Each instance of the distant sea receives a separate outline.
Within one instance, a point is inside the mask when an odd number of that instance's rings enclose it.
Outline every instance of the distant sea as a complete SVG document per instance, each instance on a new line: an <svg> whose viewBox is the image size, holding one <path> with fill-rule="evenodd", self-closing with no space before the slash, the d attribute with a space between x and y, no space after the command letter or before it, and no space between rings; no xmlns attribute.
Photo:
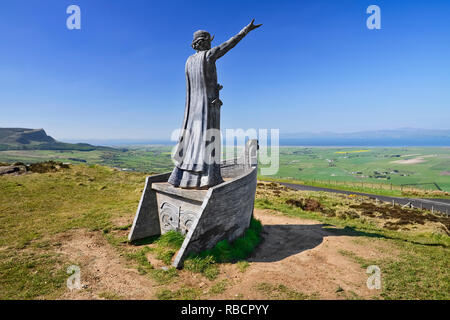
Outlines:
<svg viewBox="0 0 450 320"><path fill-rule="evenodd" d="M280 138L280 146L284 146L333 147L411 147L415 146L420 147L450 147L450 137L440 137L427 138L429 137L421 139L411 139L399 138L395 139L385 138L369 138L365 139L353 138L339 138L335 139L331 138ZM89 140L91 139L82 141L68 140L64 142L80 142L89 143L95 145L109 146L152 145L175 145L175 141L165 140ZM268 142L270 145L270 140Z"/></svg>
<svg viewBox="0 0 450 320"><path fill-rule="evenodd" d="M450 147L450 138L446 137L441 138L410 139L401 138L401 139L372 138L364 139L357 139L353 138L349 139L337 139L327 138L319 139L321 138L309 139L283 138L280 139L280 146L334 146L357 147L363 146L370 147L410 147L414 146L429 147Z"/></svg>

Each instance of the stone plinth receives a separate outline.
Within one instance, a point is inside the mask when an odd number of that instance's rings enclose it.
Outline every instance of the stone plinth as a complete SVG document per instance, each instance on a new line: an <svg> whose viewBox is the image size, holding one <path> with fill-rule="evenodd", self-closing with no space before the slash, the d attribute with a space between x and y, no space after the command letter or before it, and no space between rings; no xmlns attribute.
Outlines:
<svg viewBox="0 0 450 320"><path fill-rule="evenodd" d="M177 188L167 183L170 173L150 177L146 178L146 184L129 237L130 241L164 233L170 230L175 230L185 235L185 239L173 263L174 267L181 267L184 260L190 253L196 253L213 248L217 242L226 239L230 242L242 235L249 226L253 211L257 178L257 140L250 140L246 146L244 158L224 162L221 167L222 174L225 179L223 183L205 190L198 190Z"/></svg>

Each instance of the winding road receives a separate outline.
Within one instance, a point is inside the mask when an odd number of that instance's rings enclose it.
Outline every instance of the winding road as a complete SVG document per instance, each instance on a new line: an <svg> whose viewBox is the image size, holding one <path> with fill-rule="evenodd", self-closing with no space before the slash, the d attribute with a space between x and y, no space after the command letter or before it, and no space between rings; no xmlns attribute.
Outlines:
<svg viewBox="0 0 450 320"><path fill-rule="evenodd" d="M450 199L432 199L410 198L406 198L394 197L378 195L348 191L326 188L303 185L286 183L280 183L280 184L292 189L298 190L311 191L319 191L337 193L349 195L352 194L360 195L369 197L373 199L378 199L379 201L392 203L394 200L395 204L404 205L410 204L415 208L423 208L423 209L439 211L443 213L450 214Z"/></svg>

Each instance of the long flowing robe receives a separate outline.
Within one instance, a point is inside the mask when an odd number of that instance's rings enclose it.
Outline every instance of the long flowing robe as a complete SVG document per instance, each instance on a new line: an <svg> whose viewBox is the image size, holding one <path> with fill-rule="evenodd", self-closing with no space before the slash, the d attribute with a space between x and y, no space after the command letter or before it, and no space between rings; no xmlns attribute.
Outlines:
<svg viewBox="0 0 450 320"><path fill-rule="evenodd" d="M190 56L186 63L186 98L185 113L180 138L173 155L175 167L168 182L177 187L188 188L195 188L210 187L223 182L220 171L221 140L220 131L220 110L221 102L219 98L220 86L217 82L216 60L221 57L232 48L248 33L245 27L240 33L221 45L205 51L200 51Z"/></svg>

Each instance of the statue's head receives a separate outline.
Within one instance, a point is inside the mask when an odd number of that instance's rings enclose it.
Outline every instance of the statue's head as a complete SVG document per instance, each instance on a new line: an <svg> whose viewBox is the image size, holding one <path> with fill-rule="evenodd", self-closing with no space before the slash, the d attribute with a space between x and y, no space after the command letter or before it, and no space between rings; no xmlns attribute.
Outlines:
<svg viewBox="0 0 450 320"><path fill-rule="evenodd" d="M198 51L202 51L209 50L211 47L211 43L215 36L211 37L211 35L207 31L201 30L199 30L194 33L193 40L191 45L194 50Z"/></svg>

